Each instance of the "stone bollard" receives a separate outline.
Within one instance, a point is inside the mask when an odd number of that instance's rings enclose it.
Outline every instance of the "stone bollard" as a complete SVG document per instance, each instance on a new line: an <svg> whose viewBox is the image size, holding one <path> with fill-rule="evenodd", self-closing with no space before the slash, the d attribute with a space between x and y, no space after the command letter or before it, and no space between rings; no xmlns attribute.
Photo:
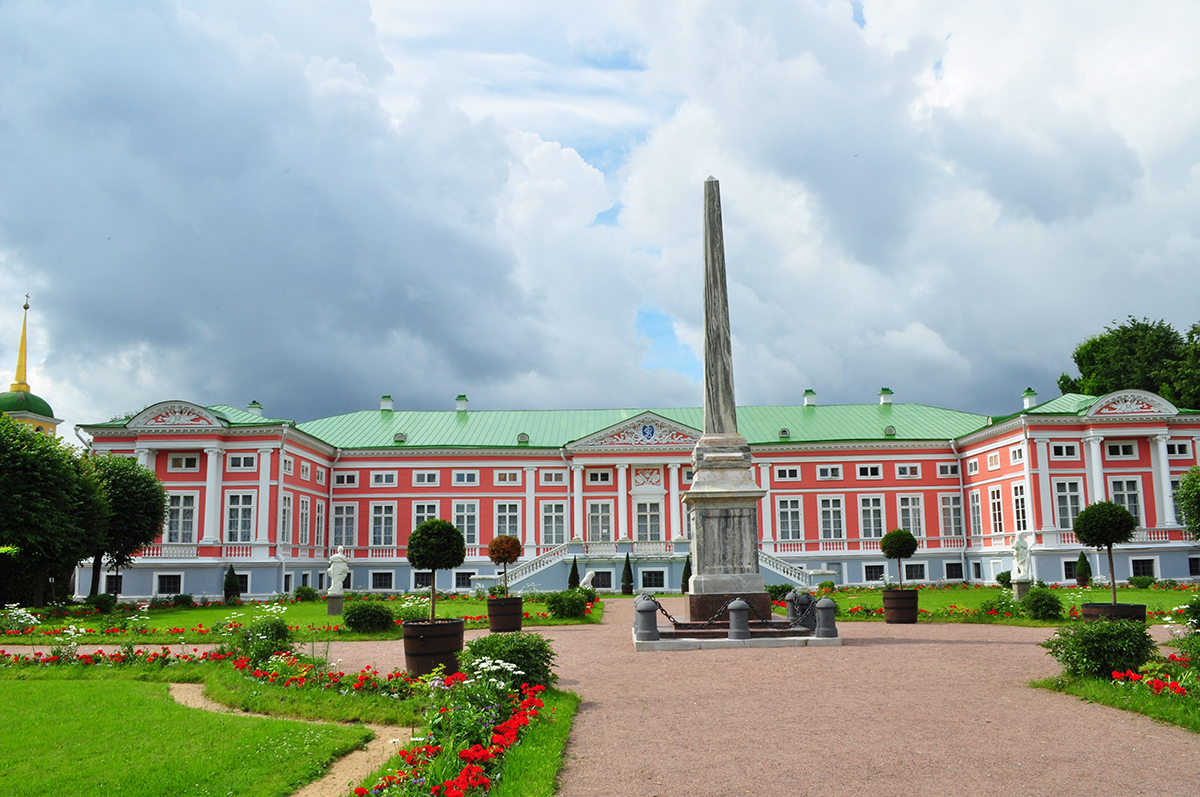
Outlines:
<svg viewBox="0 0 1200 797"><path fill-rule="evenodd" d="M732 640L747 640L751 638L749 627L749 604L741 598L737 598L728 605L729 621L728 638Z"/></svg>
<svg viewBox="0 0 1200 797"><path fill-rule="evenodd" d="M660 637L657 625L657 614L658 608L652 600L637 600L635 606L635 616L634 629L636 641L658 641Z"/></svg>
<svg viewBox="0 0 1200 797"><path fill-rule="evenodd" d="M835 619L836 606L833 600L825 597L816 602L816 628L815 637L820 638L834 638L838 637Z"/></svg>

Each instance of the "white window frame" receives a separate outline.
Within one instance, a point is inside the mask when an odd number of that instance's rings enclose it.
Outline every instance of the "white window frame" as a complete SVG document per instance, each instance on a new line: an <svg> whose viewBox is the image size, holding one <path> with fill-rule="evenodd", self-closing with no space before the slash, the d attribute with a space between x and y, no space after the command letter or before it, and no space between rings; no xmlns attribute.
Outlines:
<svg viewBox="0 0 1200 797"><path fill-rule="evenodd" d="M1054 478L1052 482L1054 517L1056 527L1065 530L1073 529L1074 520L1084 507L1083 479L1075 478ZM1067 498L1065 510L1072 515L1067 519L1063 513L1064 508L1060 501L1061 496ZM1073 494L1070 490L1060 491L1060 485L1069 485L1074 484L1076 488ZM1070 499L1073 495L1075 499L1075 507L1071 506ZM1064 520L1070 521L1064 524Z"/></svg>
<svg viewBox="0 0 1200 797"><path fill-rule="evenodd" d="M686 467L688 468L681 468L680 473L681 483L687 485L693 484L694 478L694 468Z"/></svg>
<svg viewBox="0 0 1200 797"><path fill-rule="evenodd" d="M1116 461L1127 461L1136 460L1139 455L1139 447L1136 440L1127 439L1104 440L1104 459L1107 461L1111 460ZM1129 446L1132 450L1131 453L1125 453L1123 449ZM1114 446L1118 451L1117 455L1112 453Z"/></svg>
<svg viewBox="0 0 1200 797"><path fill-rule="evenodd" d="M309 481L311 478L311 464L302 460L300 467L300 479L303 481Z"/></svg>
<svg viewBox="0 0 1200 797"><path fill-rule="evenodd" d="M1191 441L1181 440L1173 440L1166 443L1168 459L1192 459L1192 445Z"/></svg>
<svg viewBox="0 0 1200 797"><path fill-rule="evenodd" d="M306 546L310 545L311 511L311 498L305 494L299 497L299 505L297 510L298 528L297 540L299 545Z"/></svg>
<svg viewBox="0 0 1200 797"><path fill-rule="evenodd" d="M198 491L172 491L167 492L167 511L162 530L162 540L164 544L195 544L197 540L197 529L198 511L200 504ZM177 507L172 507L170 503L173 498L179 498L180 502L178 509L178 528L176 532L178 539L170 540L172 518L171 513ZM184 510L191 508L191 531L187 533L190 539L184 539ZM184 498L191 498L191 507L184 507Z"/></svg>
<svg viewBox="0 0 1200 797"><path fill-rule="evenodd" d="M881 494L860 494L858 498L859 518L859 531L860 539L881 539L886 532L886 515L885 496ZM878 528L874 528L874 518L870 516L878 512ZM872 505L865 505L869 500Z"/></svg>
<svg viewBox="0 0 1200 797"><path fill-rule="evenodd" d="M318 499L314 503L314 544L318 547L324 547L325 535L326 505L323 500Z"/></svg>
<svg viewBox="0 0 1200 797"><path fill-rule="evenodd" d="M970 532L973 535L983 536L983 532L981 490L968 491L968 497Z"/></svg>
<svg viewBox="0 0 1200 797"><path fill-rule="evenodd" d="M589 468L585 470L585 484L590 485L601 485L610 486L614 484L613 473L613 469L609 468L599 468L597 469Z"/></svg>
<svg viewBox="0 0 1200 797"><path fill-rule="evenodd" d="M952 582L961 582L966 580L965 575L966 569L962 561L943 560L943 576L945 581ZM962 574L956 577L948 576L947 569L952 566L957 566L963 569Z"/></svg>
<svg viewBox="0 0 1200 797"><path fill-rule="evenodd" d="M803 501L799 496L786 496L776 498L776 524L780 541L802 541L804 537L804 524Z"/></svg>
<svg viewBox="0 0 1200 797"><path fill-rule="evenodd" d="M465 542L469 546L479 545L479 501L472 499L452 499L452 513L454 517L453 525L463 533Z"/></svg>
<svg viewBox="0 0 1200 797"><path fill-rule="evenodd" d="M863 584L869 584L876 581L884 581L887 577L887 565L886 560L882 562L874 561L863 561ZM872 579L868 578L866 570L869 567L878 567L883 568L879 579Z"/></svg>
<svg viewBox="0 0 1200 797"><path fill-rule="evenodd" d="M611 592L616 588L612 585L619 583L615 569L609 568L589 568L589 570L594 570L597 576L604 574L608 574L608 586L598 587L593 581L593 587L600 592Z"/></svg>
<svg viewBox="0 0 1200 797"><path fill-rule="evenodd" d="M468 570L460 569L452 569L452 583L453 581L452 591L458 592L461 591L470 591L474 588L469 579L479 574L477 569ZM464 587L458 587L459 576L463 574L468 575L468 586Z"/></svg>
<svg viewBox="0 0 1200 797"><path fill-rule="evenodd" d="M439 486L440 482L440 472L436 470L414 470L412 473L412 486L422 488Z"/></svg>
<svg viewBox="0 0 1200 797"><path fill-rule="evenodd" d="M456 487L476 487L480 485L479 470L456 470L452 472L452 484Z"/></svg>
<svg viewBox="0 0 1200 797"><path fill-rule="evenodd" d="M368 583L367 587L369 592L394 592L396 579L394 570L368 570ZM390 576L391 584L386 587L375 587L375 575L385 575Z"/></svg>
<svg viewBox="0 0 1200 797"><path fill-rule="evenodd" d="M223 519L223 539L228 544L244 544L252 542L255 538L256 532L257 510L257 496L255 492L231 490L225 494L223 504L224 508ZM241 528L245 523L239 522L237 532L238 540L230 539L230 511L235 508L233 501L235 495L239 500L236 508L238 512L238 519L243 522L248 516L249 520L249 529ZM248 503L243 503L241 499L248 499ZM249 509L248 513L243 510Z"/></svg>
<svg viewBox="0 0 1200 797"><path fill-rule="evenodd" d="M1009 455L1010 465L1024 464L1024 447L1020 444L1009 447Z"/></svg>
<svg viewBox="0 0 1200 797"><path fill-rule="evenodd" d="M635 537L636 541L647 542L663 541L663 504L660 500L634 501L634 511Z"/></svg>
<svg viewBox="0 0 1200 797"><path fill-rule="evenodd" d="M817 465L817 481L835 481L842 480L843 476L843 469L841 464L836 465Z"/></svg>
<svg viewBox="0 0 1200 797"><path fill-rule="evenodd" d="M333 502L333 525L331 529L330 540L331 547L343 546L351 549L358 545L357 512L358 504L354 502ZM341 525L341 542L338 541L338 525ZM350 522L350 528L347 530L347 518ZM349 530L349 540L345 537Z"/></svg>
<svg viewBox="0 0 1200 797"><path fill-rule="evenodd" d="M154 571L152 583L154 590L154 595L167 595L186 594L185 583L186 575L185 571ZM178 592L159 592L159 583L160 577L178 577L180 581Z"/></svg>
<svg viewBox="0 0 1200 797"><path fill-rule="evenodd" d="M282 464L282 473L285 475L292 475L294 470L294 461L292 457L287 456L283 456L281 460Z"/></svg>
<svg viewBox="0 0 1200 797"><path fill-rule="evenodd" d="M1138 560L1143 561L1147 560L1152 561L1154 572L1151 577L1162 579L1162 572L1158 554L1132 554L1128 556L1127 565L1129 578L1133 578L1133 560Z"/></svg>
<svg viewBox="0 0 1200 797"><path fill-rule="evenodd" d="M279 523L279 542L285 544L290 544L292 540L293 502L293 496L291 492L283 491L281 493Z"/></svg>
<svg viewBox="0 0 1200 797"><path fill-rule="evenodd" d="M557 501L542 501L539 514L540 536L539 538L543 546L555 546L563 544L571 537L569 528L567 502L559 500ZM548 516L558 523L559 528L551 528L550 539L547 539L547 526L546 521ZM547 512L548 508L554 508L558 511Z"/></svg>
<svg viewBox="0 0 1200 797"><path fill-rule="evenodd" d="M784 465L775 467L775 481L799 481L801 477L800 465Z"/></svg>
<svg viewBox="0 0 1200 797"><path fill-rule="evenodd" d="M325 485L326 481L326 472L325 468L318 466L316 469L316 476L315 480L318 485Z"/></svg>
<svg viewBox="0 0 1200 797"><path fill-rule="evenodd" d="M334 486L353 487L358 487L357 479L358 471L342 471L334 473Z"/></svg>
<svg viewBox="0 0 1200 797"><path fill-rule="evenodd" d="M821 540L846 540L845 505L844 495L839 494L818 494L817 499L818 519L820 526Z"/></svg>
<svg viewBox="0 0 1200 797"><path fill-rule="evenodd" d="M1051 441L1049 445L1050 453L1050 459L1056 461L1079 461L1081 447L1078 442L1070 441L1063 441L1057 442ZM1061 449L1060 453L1055 452L1056 447Z"/></svg>
<svg viewBox="0 0 1200 797"><path fill-rule="evenodd" d="M940 531L942 537L963 537L965 533L961 495L957 493L938 493L938 500L941 526Z"/></svg>
<svg viewBox="0 0 1200 797"><path fill-rule="evenodd" d="M904 560L899 560L898 564L905 569L905 579L909 581L921 582L925 582L929 581L929 564L928 560L919 560L908 559ZM909 566L919 566L923 568L924 575L920 578L910 575L907 571Z"/></svg>
<svg viewBox="0 0 1200 797"><path fill-rule="evenodd" d="M897 519L898 527L909 531L914 537L919 539L926 536L925 531L927 527L925 523L923 493L901 493L896 495ZM908 514L908 526L905 522L905 514L906 510ZM909 502L908 507L904 506L905 499ZM915 516L912 512L916 510Z"/></svg>
<svg viewBox="0 0 1200 797"><path fill-rule="evenodd" d="M896 478L908 480L921 478L921 466L917 463L896 463L895 468Z"/></svg>
<svg viewBox="0 0 1200 797"><path fill-rule="evenodd" d="M426 589L432 589L436 588L435 575L435 571L411 569L410 571L410 591L414 591ZM417 579L418 575L430 577L430 582L429 586L422 586L417 584Z"/></svg>
<svg viewBox="0 0 1200 797"><path fill-rule="evenodd" d="M613 516L613 502L609 500L593 500L587 502L586 509L587 513L585 534L588 542L609 542L614 541ZM593 514L597 520L603 518L607 520L607 531L600 527L598 536L593 533ZM607 513L600 513L594 512L593 507L607 507Z"/></svg>
<svg viewBox="0 0 1200 797"><path fill-rule="evenodd" d="M380 489L395 488L397 485L397 472L393 470L370 471L370 487L374 489Z"/></svg>
<svg viewBox="0 0 1200 797"><path fill-rule="evenodd" d="M420 500L414 500L412 504L412 528L414 529L426 521L432 519L437 519L440 515L440 501L436 500L431 500L424 499ZM434 512L429 515L428 508L433 506Z"/></svg>
<svg viewBox="0 0 1200 797"><path fill-rule="evenodd" d="M967 476L976 475L979 471L979 463L978 458L972 458L967 460Z"/></svg>
<svg viewBox="0 0 1200 797"><path fill-rule="evenodd" d="M1029 527L1028 520L1028 504L1025 494L1025 485L1020 482L1013 482L1010 486L1010 490L1014 516L1014 533L1018 533L1023 531L1027 531Z"/></svg>
<svg viewBox="0 0 1200 797"><path fill-rule="evenodd" d="M199 472L199 465L200 457L199 453L181 452L170 452L167 457L167 472ZM188 459L194 460L194 464L191 466L186 465ZM176 459L181 460L178 465L174 464Z"/></svg>
<svg viewBox="0 0 1200 797"><path fill-rule="evenodd" d="M988 452L986 458L987 470L990 471L997 470L1001 467L999 451Z"/></svg>
<svg viewBox="0 0 1200 797"><path fill-rule="evenodd" d="M522 539L521 529L523 512L520 500L510 499L494 500L493 509L494 536L507 535ZM501 524L502 517L511 519L512 523ZM511 507L512 511L508 511Z"/></svg>
<svg viewBox="0 0 1200 797"><path fill-rule="evenodd" d="M936 465L937 478L957 478L959 475L959 462L938 462Z"/></svg>
<svg viewBox="0 0 1200 797"><path fill-rule="evenodd" d="M671 586L668 580L669 573L668 568L660 567L637 567L637 583L639 586L639 591L646 592L664 592L669 591ZM663 585L660 587L648 587L644 585L644 575L652 573L661 573Z"/></svg>
<svg viewBox="0 0 1200 797"><path fill-rule="evenodd" d="M989 517L991 522L990 529L992 534L996 535L1000 535L1004 534L1002 489L1001 485L995 485L988 488L989 502Z"/></svg>
<svg viewBox="0 0 1200 797"><path fill-rule="evenodd" d="M387 548L396 547L397 532L396 515L396 502L370 502L369 548Z"/></svg>
<svg viewBox="0 0 1200 797"><path fill-rule="evenodd" d="M559 469L552 469L548 470L544 469L540 473L540 480L543 485L566 485L566 471Z"/></svg>
<svg viewBox="0 0 1200 797"><path fill-rule="evenodd" d="M1118 500L1117 493L1115 486L1119 481L1125 485L1131 482L1136 483L1136 492L1138 504L1138 512L1134 514L1138 527L1146 527L1146 513L1145 494L1143 490L1142 480L1140 476L1128 475L1108 476L1107 480L1108 492L1111 501L1128 507L1125 501ZM1122 494L1126 494L1126 490L1122 489Z"/></svg>
<svg viewBox="0 0 1200 797"><path fill-rule="evenodd" d="M522 482L521 470L493 470L493 482L494 486L520 486Z"/></svg>
<svg viewBox="0 0 1200 797"><path fill-rule="evenodd" d="M856 466L857 480L882 480L882 463L863 463Z"/></svg>
<svg viewBox="0 0 1200 797"><path fill-rule="evenodd" d="M253 472L257 470L258 462L258 455L255 453L247 453L239 451L227 452L226 459L226 472ZM250 464L246 465L246 460L249 460ZM236 465L234 460L237 460Z"/></svg>

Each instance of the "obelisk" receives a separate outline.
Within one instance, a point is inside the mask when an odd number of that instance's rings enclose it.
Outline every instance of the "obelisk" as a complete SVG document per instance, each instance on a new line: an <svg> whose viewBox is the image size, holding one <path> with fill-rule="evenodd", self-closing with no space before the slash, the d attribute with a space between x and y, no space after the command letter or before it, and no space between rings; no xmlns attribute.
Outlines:
<svg viewBox="0 0 1200 797"><path fill-rule="evenodd" d="M692 622L709 620L731 597L741 596L763 615L770 615L770 602L758 565L758 501L767 493L755 482L749 445L737 430L730 329L719 185L711 176L704 183L704 430L691 458L694 468L693 484L683 498L691 514L693 575L689 583L688 612Z"/></svg>

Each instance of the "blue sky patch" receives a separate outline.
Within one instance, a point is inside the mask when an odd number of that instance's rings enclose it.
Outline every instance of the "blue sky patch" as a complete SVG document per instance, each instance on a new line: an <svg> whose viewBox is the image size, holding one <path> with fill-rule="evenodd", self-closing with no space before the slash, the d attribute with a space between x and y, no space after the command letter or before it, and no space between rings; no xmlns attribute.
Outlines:
<svg viewBox="0 0 1200 797"><path fill-rule="evenodd" d="M639 364L641 368L649 370L660 369L675 371L698 383L702 377L702 367L690 348L677 339L673 325L673 319L652 305L646 304L638 310L636 327L639 335L651 340L651 348L643 356Z"/></svg>

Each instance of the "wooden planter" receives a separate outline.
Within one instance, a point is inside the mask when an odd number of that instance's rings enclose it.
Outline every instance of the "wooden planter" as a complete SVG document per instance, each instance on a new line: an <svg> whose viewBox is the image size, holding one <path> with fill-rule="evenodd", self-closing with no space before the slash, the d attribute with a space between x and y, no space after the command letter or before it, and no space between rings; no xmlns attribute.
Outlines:
<svg viewBox="0 0 1200 797"><path fill-rule="evenodd" d="M521 630L523 617L523 599L519 597L499 598L489 598L487 602L489 629L492 633L503 632L513 632Z"/></svg>
<svg viewBox="0 0 1200 797"><path fill-rule="evenodd" d="M1083 620L1090 621L1102 619L1112 620L1121 619L1131 619L1140 621L1144 623L1146 619L1146 605L1142 604L1084 603L1081 607L1081 615Z"/></svg>
<svg viewBox="0 0 1200 797"><path fill-rule="evenodd" d="M405 658L405 669L414 677L428 674L439 664L444 667L444 673L448 675L458 672L458 662L455 654L463 649L464 620L460 617L450 619L439 619L433 622L425 621L404 621L403 626L403 635Z"/></svg>
<svg viewBox="0 0 1200 797"><path fill-rule="evenodd" d="M885 622L889 624L912 624L917 622L919 592L915 590L893 589L884 589L882 593Z"/></svg>

